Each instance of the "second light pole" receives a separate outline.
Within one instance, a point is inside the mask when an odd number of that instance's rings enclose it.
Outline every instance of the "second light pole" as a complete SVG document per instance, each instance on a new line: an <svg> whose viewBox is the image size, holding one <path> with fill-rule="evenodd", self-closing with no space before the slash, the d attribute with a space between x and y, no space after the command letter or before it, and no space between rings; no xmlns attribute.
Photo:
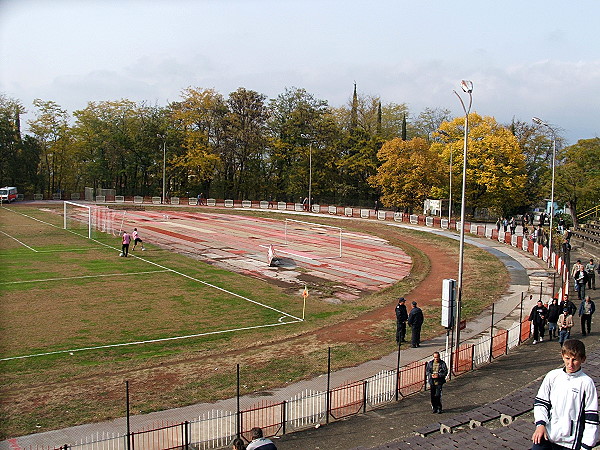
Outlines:
<svg viewBox="0 0 600 450"><path fill-rule="evenodd" d="M308 212L312 212L312 199L311 195L312 185L312 141L310 136L306 134L301 134L301 137L309 140L309 174L308 197Z"/></svg>
<svg viewBox="0 0 600 450"><path fill-rule="evenodd" d="M460 327L462 298L463 276L464 242L465 214L466 175L467 156L469 125L469 115L472 104L472 98L473 82L466 80L461 80L461 86L462 90L469 95L469 100L467 108L460 95L454 90L453 92L458 98L465 114L464 135L463 161L462 182L460 233L459 258L457 288L456 319L455 323L456 331L456 349L460 349Z"/></svg>
<svg viewBox="0 0 600 450"><path fill-rule="evenodd" d="M157 134L157 137L163 140L163 164L162 185L162 204L166 204L165 190L166 180L166 135Z"/></svg>

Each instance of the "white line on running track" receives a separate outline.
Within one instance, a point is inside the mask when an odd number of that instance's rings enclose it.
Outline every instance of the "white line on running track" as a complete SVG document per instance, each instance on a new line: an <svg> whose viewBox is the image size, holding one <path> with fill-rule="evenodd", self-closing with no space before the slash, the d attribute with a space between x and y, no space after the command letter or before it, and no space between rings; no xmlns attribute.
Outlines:
<svg viewBox="0 0 600 450"><path fill-rule="evenodd" d="M88 275L68 277L62 277L43 279L27 280L0 282L0 285L15 284L32 283L36 282L59 281L66 280L85 279L89 278L110 277L116 277L134 275L149 274L169 272L173 271L169 269L164 270L146 271L140 272L124 273L104 274L92 275Z"/></svg>
<svg viewBox="0 0 600 450"><path fill-rule="evenodd" d="M25 244L16 238L3 231L0 230L0 233L4 234L6 236L16 241L23 246L33 251L34 252L38 252L37 250Z"/></svg>
<svg viewBox="0 0 600 450"><path fill-rule="evenodd" d="M225 333L271 327L301 322L301 319L288 322L284 322L246 327L208 332L189 335L139 341L115 344L109 344L105 345L64 350L11 357L1 358L0 361L5 361L30 358L44 356L67 353L73 353L77 352L101 349L112 348L136 345L185 339Z"/></svg>

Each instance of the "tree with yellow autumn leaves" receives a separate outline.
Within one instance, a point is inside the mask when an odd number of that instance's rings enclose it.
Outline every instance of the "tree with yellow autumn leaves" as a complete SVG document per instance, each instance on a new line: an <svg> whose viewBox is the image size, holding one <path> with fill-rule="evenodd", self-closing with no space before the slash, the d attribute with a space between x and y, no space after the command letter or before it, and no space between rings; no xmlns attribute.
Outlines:
<svg viewBox="0 0 600 450"><path fill-rule="evenodd" d="M372 185L380 189L382 194L381 201L386 206L403 206L418 209L426 198L448 198L450 156L452 155L452 171L454 180L461 180L464 140L464 119L459 117L449 122L443 122L439 129L444 133L437 133L439 140L430 145L424 139L416 138L410 141L392 140L385 143L378 154L381 164L377 174L370 179ZM525 187L526 179L525 158L514 135L505 127L499 124L491 117L483 117L473 112L469 117L470 126L467 156L466 187L466 206L471 213L476 208L489 208L498 214L508 213L516 207L523 204L526 196ZM460 188L452 190L453 201L458 202L461 193ZM459 181L454 186L461 186Z"/></svg>

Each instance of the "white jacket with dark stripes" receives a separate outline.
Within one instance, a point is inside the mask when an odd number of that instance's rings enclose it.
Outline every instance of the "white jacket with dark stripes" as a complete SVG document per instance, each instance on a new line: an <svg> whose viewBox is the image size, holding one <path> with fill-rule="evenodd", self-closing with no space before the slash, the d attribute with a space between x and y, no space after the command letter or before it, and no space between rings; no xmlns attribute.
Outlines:
<svg viewBox="0 0 600 450"><path fill-rule="evenodd" d="M550 371L545 377L534 401L534 416L536 425L545 425L551 442L572 449L592 449L598 439L599 424L597 391L593 380L581 370L575 373L567 373L563 368Z"/></svg>

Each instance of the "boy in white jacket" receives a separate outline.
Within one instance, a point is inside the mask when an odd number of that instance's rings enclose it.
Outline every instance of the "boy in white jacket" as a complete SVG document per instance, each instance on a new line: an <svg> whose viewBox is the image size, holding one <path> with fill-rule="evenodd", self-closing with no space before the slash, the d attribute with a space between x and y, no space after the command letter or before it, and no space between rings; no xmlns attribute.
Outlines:
<svg viewBox="0 0 600 450"><path fill-rule="evenodd" d="M566 367L550 371L545 377L534 401L534 414L536 429L532 436L533 445L532 450L553 449L592 449L598 440L599 422L597 392L593 380L580 369L586 358L584 342L570 338L562 345L562 357Z"/></svg>

